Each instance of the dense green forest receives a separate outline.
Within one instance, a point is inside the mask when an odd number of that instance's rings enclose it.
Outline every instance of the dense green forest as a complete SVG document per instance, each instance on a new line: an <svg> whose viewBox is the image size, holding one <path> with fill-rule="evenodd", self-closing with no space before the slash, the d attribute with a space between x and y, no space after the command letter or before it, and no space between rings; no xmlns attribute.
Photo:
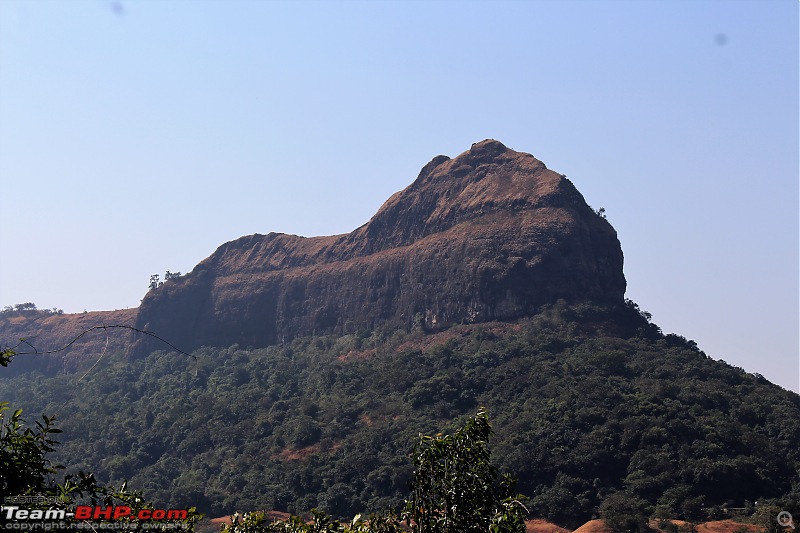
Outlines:
<svg viewBox="0 0 800 533"><path fill-rule="evenodd" d="M64 433L57 460L75 470L90 470L105 483L127 481L152 501L173 507L194 506L211 517L256 509L275 509L299 513L317 507L340 517L397 507L408 492L411 446L420 433L436 434L485 405L497 434L492 445L498 468L519 477L518 491L531 497L530 513L572 527L596 515L604 501L623 495L655 515L696 519L720 514L722 505L744 506L768 498L782 498L786 508L800 510L800 396L767 382L764 378L707 357L693 342L676 335L665 335L631 302L619 308L557 305L521 322L457 326L442 332L365 331L355 335L303 338L270 348L204 348L194 352L195 359L173 352L155 352L144 358L129 361L119 354L106 354L88 374L45 376L34 371L0 381L0 398L30 414L55 414Z"/></svg>

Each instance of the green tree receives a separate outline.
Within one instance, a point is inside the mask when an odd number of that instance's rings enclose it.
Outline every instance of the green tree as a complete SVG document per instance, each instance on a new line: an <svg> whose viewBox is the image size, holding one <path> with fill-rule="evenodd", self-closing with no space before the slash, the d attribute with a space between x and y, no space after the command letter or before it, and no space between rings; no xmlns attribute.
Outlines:
<svg viewBox="0 0 800 533"><path fill-rule="evenodd" d="M36 421L35 427L26 427L21 408L9 415L10 409L7 402L0 402L0 496L25 496L30 495L43 496L47 507L70 508L77 504L89 501L93 504L129 506L134 516L141 510L154 508L142 496L141 492L129 491L125 482L119 489L98 484L93 474L80 472L77 476L67 475L62 483L56 483L55 476L63 466L53 464L46 456L60 443L50 437L63 431L53 426L55 417L42 415L42 421ZM203 516L190 507L187 519L182 520L185 531L192 531L195 523ZM15 353L10 349L0 349L0 366L7 367ZM129 520L131 526L125 529L137 531L153 524L143 526L135 520ZM169 529L173 524L163 522L164 528ZM5 521L5 517L0 517L0 523Z"/></svg>
<svg viewBox="0 0 800 533"><path fill-rule="evenodd" d="M642 532L649 531L648 524L648 503L634 494L622 492L618 492L610 495L602 502L599 509L600 517L615 531L619 531Z"/></svg>
<svg viewBox="0 0 800 533"><path fill-rule="evenodd" d="M181 272L177 272L173 273L169 271L165 271L164 282L179 278L181 276Z"/></svg>
<svg viewBox="0 0 800 533"><path fill-rule="evenodd" d="M15 354L13 350L6 348L0 348L0 366L7 367L11 360Z"/></svg>
<svg viewBox="0 0 800 533"><path fill-rule="evenodd" d="M508 533L521 533L525 531L524 516L525 509L519 500L524 497L513 494L514 481L507 475L498 480L498 469L492 465L488 441L493 434L486 412L481 410L451 435L420 436L413 453L415 470L411 484L411 494L401 516L415 533L469 533L473 532ZM264 513L234 514L230 525L223 526L222 533L397 533L407 530L401 526L401 518L391 512L371 516L365 521L360 514L348 523L342 523L313 508L313 522L307 523L295 515L285 522L269 521Z"/></svg>
<svg viewBox="0 0 800 533"><path fill-rule="evenodd" d="M18 409L9 417L8 402L0 402L0 494L11 495L24 495L52 486L51 475L57 472L45 455L55 450L54 445L59 443L51 438L50 435L62 432L52 426L53 419L43 415L43 422L36 421L37 430L26 428L21 417L22 410Z"/></svg>
<svg viewBox="0 0 800 533"><path fill-rule="evenodd" d="M493 433L485 410L479 410L476 416L469 418L465 424L451 435L420 436L413 453L415 469L411 482L411 494L406 504L403 516L412 526L413 532L440 533L501 532L524 531L524 508L520 502L521 496L513 494L515 482L508 474L498 480L498 469L492 464L488 442Z"/></svg>
<svg viewBox="0 0 800 533"><path fill-rule="evenodd" d="M242 515L234 514L231 518L231 524L222 526L222 533L401 533L407 530L401 528L399 518L390 512L384 515L372 515L366 520L361 515L357 515L349 522L340 522L320 511L312 509L313 521L307 523L298 516L293 516L285 521L270 521L265 514L260 512L246 513Z"/></svg>

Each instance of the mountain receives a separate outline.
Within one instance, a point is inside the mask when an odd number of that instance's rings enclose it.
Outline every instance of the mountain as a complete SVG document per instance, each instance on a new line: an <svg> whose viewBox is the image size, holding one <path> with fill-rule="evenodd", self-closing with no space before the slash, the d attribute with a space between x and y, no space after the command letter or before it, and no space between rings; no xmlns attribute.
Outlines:
<svg viewBox="0 0 800 533"><path fill-rule="evenodd" d="M519 490L532 497L531 514L574 528L616 502L661 517L700 519L727 517L726 507L741 507L767 515L777 508L800 514L800 396L706 355L692 340L662 332L636 304L624 298L623 256L614 228L592 209L569 181L533 157L487 139L454 158L434 157L409 187L391 197L367 224L346 235L307 238L284 234L252 235L224 244L191 272L149 291L138 309L80 315L0 314L0 340L7 345L21 335L40 350L67 345L83 328L120 323L155 333L193 355L180 354L151 336L94 330L42 365L39 358L18 356L0 375L0 398L31 413L56 413L64 430L58 461L117 484L127 479L155 502L171 508L197 507L213 516L264 508L303 513L316 506L341 517L396 505L407 492L410 447L418 434L447 431L453 422L485 405L495 426L498 467L519 477Z"/></svg>
<svg viewBox="0 0 800 533"><path fill-rule="evenodd" d="M530 155L511 150L495 140L485 140L453 159L439 155L429 162L410 186L390 198L368 223L346 235L306 238L287 234L250 235L225 244L188 274L146 294L138 311L136 327L167 334L174 344L191 349L204 345L225 346L235 343L257 347L286 342L298 336L332 333L340 334L387 326L409 330L418 323L430 331L457 324L512 319L535 314L541 306L562 299L566 301L622 302L624 293L623 256L614 229L591 209L571 182ZM140 355L158 347L155 340L139 337L133 350Z"/></svg>
<svg viewBox="0 0 800 533"><path fill-rule="evenodd" d="M604 503L624 501L652 516L702 521L727 517L724 507L773 509L800 514L800 396L707 356L692 342L675 335L664 335L633 305L560 304L544 307L537 315L512 321L459 325L434 333L385 329L354 334L300 337L284 344L255 349L236 346L198 349L190 356L158 350L143 357L126 358L117 353L87 363L85 372L49 376L31 371L0 381L0 397L33 418L40 412L57 415L62 445L54 460L76 470L93 471L100 480L143 490L148 499L169 509L196 506L209 516L226 516L236 511L267 509L303 513L317 507L342 518L398 506L408 494L411 448L418 435L452 431L453 423L485 406L497 436L490 442L498 468L519 478L518 490L531 497L530 514L573 529L598 514Z"/></svg>
<svg viewBox="0 0 800 533"><path fill-rule="evenodd" d="M369 222L348 234L310 238L277 233L249 235L224 244L186 275L170 280L146 294L138 310L84 315L32 316L35 320L0 317L0 334L3 339L36 339L38 350L66 346L79 332L78 325L123 324L156 333L187 352L201 346L267 346L307 335L351 332L382 327L436 331L455 324L514 319L533 315L544 305L558 301L622 303L626 286L621 248L613 227L590 208L573 184L564 176L549 169L532 155L515 151L494 140L484 140L453 159L439 155L425 165L412 185L390 197ZM126 346L131 354L142 356L165 345L153 337L116 332L111 338L114 347ZM94 331L61 353L75 361L102 348L107 337ZM62 365L60 356L50 364L56 370Z"/></svg>

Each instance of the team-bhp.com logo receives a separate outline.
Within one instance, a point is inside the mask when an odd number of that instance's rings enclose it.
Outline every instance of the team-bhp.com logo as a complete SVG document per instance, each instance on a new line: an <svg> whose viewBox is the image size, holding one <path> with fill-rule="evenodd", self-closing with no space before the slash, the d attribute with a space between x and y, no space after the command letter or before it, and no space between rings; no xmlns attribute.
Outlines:
<svg viewBox="0 0 800 533"><path fill-rule="evenodd" d="M73 513L62 509L49 509L45 510L35 509L23 509L16 506L4 506L1 511L7 520L63 520L71 517L77 520L119 520L129 518L143 521L150 520L156 521L165 520L185 520L188 516L188 511L183 509L142 509L135 512L128 506L110 506L106 507L96 506L77 506Z"/></svg>
<svg viewBox="0 0 800 533"><path fill-rule="evenodd" d="M173 520L186 520L188 516L188 511L184 509L172 509L168 510L160 509L142 509L133 514L130 507L124 506L103 507L97 506L77 506L74 513L75 520L119 520L129 518L143 521L154 520L152 521Z"/></svg>
<svg viewBox="0 0 800 533"><path fill-rule="evenodd" d="M52 508L46 509L26 508L20 505L11 505L7 503L0 507L0 520L6 530L22 530L26 531L60 529L130 529L131 527L169 529L184 527L189 514L187 509L133 509L127 506L96 506L80 505L71 510Z"/></svg>

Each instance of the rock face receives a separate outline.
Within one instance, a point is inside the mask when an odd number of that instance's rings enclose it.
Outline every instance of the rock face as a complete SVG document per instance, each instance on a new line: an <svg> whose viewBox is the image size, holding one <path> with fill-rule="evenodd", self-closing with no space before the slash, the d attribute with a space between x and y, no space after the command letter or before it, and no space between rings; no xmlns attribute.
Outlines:
<svg viewBox="0 0 800 533"><path fill-rule="evenodd" d="M625 290L622 252L613 227L589 207L571 182L528 154L516 152L493 140L485 140L455 158L437 156L426 165L412 184L390 198L368 223L346 235L306 238L287 234L250 235L222 245L191 272L147 293L137 313L135 327L155 332L186 351L204 345L263 346L283 342L297 336L327 333L345 333L382 326L435 329L457 323L512 319L536 313L541 306L562 299L567 301L622 302ZM139 354L163 347L150 338L134 337L131 353Z"/></svg>

